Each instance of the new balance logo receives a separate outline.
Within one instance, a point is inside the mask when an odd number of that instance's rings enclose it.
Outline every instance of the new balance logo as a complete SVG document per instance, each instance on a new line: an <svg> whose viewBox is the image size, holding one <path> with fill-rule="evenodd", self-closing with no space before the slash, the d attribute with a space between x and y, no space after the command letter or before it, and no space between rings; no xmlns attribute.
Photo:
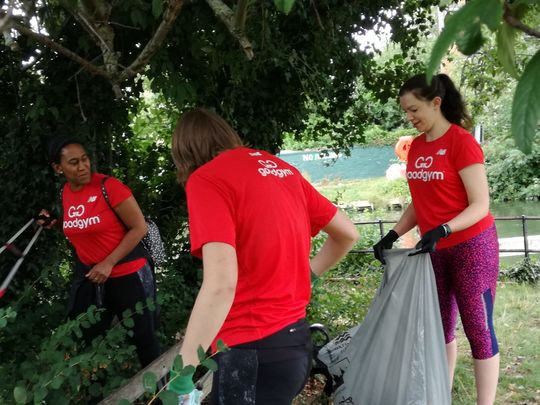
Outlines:
<svg viewBox="0 0 540 405"><path fill-rule="evenodd" d="M90 196L87 202L90 203L95 202L97 198L97 196Z"/></svg>
<svg viewBox="0 0 540 405"><path fill-rule="evenodd" d="M436 155L443 156L446 154L446 149L441 149L437 151Z"/></svg>

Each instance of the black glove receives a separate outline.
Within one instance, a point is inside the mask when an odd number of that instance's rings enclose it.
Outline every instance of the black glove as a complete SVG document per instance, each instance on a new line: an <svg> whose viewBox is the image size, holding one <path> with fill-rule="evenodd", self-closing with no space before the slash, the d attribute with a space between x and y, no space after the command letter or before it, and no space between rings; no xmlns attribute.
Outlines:
<svg viewBox="0 0 540 405"><path fill-rule="evenodd" d="M381 262L382 264L386 264L383 257L383 249L392 249L393 243L400 237L394 230L390 230L380 241L373 246L374 254L375 258Z"/></svg>
<svg viewBox="0 0 540 405"><path fill-rule="evenodd" d="M436 247L437 242L442 238L448 236L451 232L447 224L443 224L425 233L415 247L418 250L408 255L413 256L417 254L423 253L434 252Z"/></svg>

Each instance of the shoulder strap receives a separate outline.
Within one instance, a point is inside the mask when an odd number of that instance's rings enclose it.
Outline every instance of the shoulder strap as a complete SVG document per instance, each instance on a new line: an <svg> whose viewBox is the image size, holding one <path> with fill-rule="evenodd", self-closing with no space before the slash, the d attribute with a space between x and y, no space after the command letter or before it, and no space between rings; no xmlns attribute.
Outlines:
<svg viewBox="0 0 540 405"><path fill-rule="evenodd" d="M127 227L123 221L114 209L111 204L109 198L108 193L105 186L105 183L109 176L105 176L102 180L101 185L102 194L107 204L112 211L125 228L127 229Z"/></svg>
<svg viewBox="0 0 540 405"><path fill-rule="evenodd" d="M118 262L117 264L128 262L136 259L141 258L151 259L151 258L141 242L139 242L134 249ZM101 187L103 196L106 202L109 207L126 230L128 229L123 221L114 209L111 204L109 198L105 185L105 183L109 176L105 176L102 180Z"/></svg>

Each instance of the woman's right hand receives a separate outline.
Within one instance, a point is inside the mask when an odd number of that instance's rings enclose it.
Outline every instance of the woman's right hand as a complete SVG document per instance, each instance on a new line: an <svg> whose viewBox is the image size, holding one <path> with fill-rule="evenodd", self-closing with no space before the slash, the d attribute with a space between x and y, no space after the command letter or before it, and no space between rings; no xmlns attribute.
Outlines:
<svg viewBox="0 0 540 405"><path fill-rule="evenodd" d="M383 250L392 249L394 242L400 237L394 230L390 230L380 241L373 246L374 255L376 259L380 261L382 264L386 264L384 259Z"/></svg>
<svg viewBox="0 0 540 405"><path fill-rule="evenodd" d="M46 229L50 229L57 223L57 219L51 217L49 212L47 210L43 209L42 209L39 214L36 220L36 223Z"/></svg>

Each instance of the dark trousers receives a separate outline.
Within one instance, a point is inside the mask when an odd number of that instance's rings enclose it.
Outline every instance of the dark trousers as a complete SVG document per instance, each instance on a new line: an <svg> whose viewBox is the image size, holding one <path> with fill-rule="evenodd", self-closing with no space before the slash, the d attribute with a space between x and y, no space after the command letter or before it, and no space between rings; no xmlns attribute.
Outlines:
<svg viewBox="0 0 540 405"><path fill-rule="evenodd" d="M312 363L312 350L310 336L309 325L302 319L263 339L235 346L229 351L216 355L218 370L214 373L211 397L211 405L290 405L295 396L300 393L308 379Z"/></svg>
<svg viewBox="0 0 540 405"><path fill-rule="evenodd" d="M70 300L69 318L73 319L87 310L90 304L102 305L105 310L101 315L101 319L89 328L83 330L85 341L89 343L96 337L107 332L115 315L122 320L122 313L127 309L131 310L134 322L133 335L130 339L135 346L140 363L144 367L149 364L160 355L160 349L156 334L156 330L158 326L157 311L151 311L144 307L143 314L136 314L135 309L135 304L140 301L146 307L147 298L155 299L155 284L152 269L148 263L134 273L115 278L109 278L101 287L87 280L82 280L72 291L72 296Z"/></svg>

